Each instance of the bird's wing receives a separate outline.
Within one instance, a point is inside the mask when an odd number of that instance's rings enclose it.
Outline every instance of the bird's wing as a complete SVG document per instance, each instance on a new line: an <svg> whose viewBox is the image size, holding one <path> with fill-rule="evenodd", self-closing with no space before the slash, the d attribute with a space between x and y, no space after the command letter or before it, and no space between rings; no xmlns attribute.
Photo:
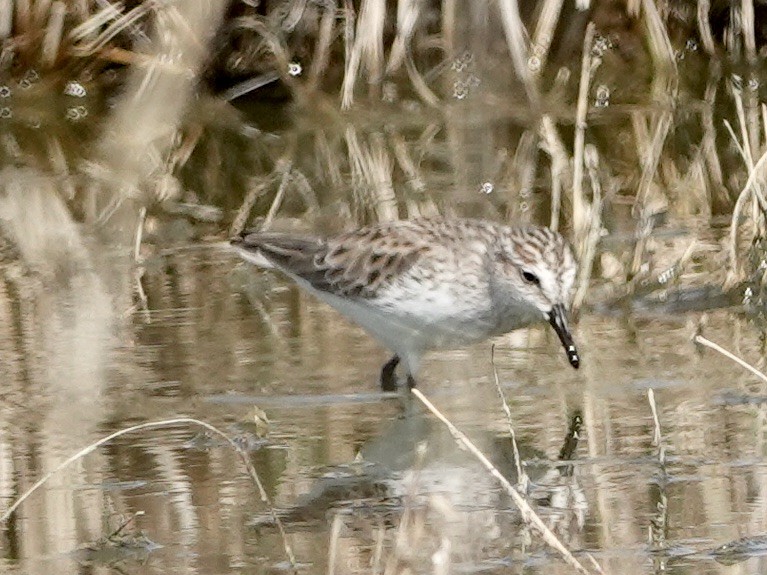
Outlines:
<svg viewBox="0 0 767 575"><path fill-rule="evenodd" d="M326 239L310 236L264 232L246 233L232 243L253 262L255 254L261 256L274 266L291 275L304 280L316 289L348 297L373 298L380 288L390 284L400 275L412 267L430 248L430 242L416 231L411 222L395 222L380 224L345 233Z"/></svg>

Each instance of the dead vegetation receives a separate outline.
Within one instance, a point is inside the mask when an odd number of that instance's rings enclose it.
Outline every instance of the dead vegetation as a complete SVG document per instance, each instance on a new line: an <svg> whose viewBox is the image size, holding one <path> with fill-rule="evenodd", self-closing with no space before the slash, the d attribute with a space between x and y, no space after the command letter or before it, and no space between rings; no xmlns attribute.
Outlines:
<svg viewBox="0 0 767 575"><path fill-rule="evenodd" d="M766 111L759 105L761 29L755 25L762 8L749 1L725 10L719 2L535 2L458 3L301 1L210 3L195 22L194 4L114 3L105 0L68 2L5 2L0 16L1 68L8 80L0 88L0 114L10 129L3 134L0 151L3 161L32 166L61 177L61 191L75 218L103 228L137 227L139 207L152 203L146 221L147 240L168 220L186 219L205 234L238 229L262 215L268 221L295 217L315 228L341 227L356 222L443 213L548 223L570 235L582 262L575 307L594 301L621 303L636 293L646 296L653 286L690 288L700 281L697 265L707 260L710 276L726 292L755 276L750 251L763 230ZM291 100L283 119L265 129L262 115L249 127L224 100L257 101L266 97ZM729 218L729 237L715 231L700 241L701 229ZM105 113L99 94L112 92L120 85L117 105ZM221 96L199 96L200 77ZM602 241L606 234L626 240L608 250ZM672 283L655 281L673 267Z"/></svg>

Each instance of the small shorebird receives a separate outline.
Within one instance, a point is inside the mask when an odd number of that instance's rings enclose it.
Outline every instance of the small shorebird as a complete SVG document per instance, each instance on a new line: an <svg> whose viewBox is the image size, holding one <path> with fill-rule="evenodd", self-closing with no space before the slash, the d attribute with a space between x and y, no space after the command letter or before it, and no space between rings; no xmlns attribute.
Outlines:
<svg viewBox="0 0 767 575"><path fill-rule="evenodd" d="M548 321L556 332L573 367L578 368L580 360L567 324L566 311L569 306L577 267L570 247L560 234L544 227L510 227L482 220L466 219L420 219L385 222L326 238L307 235L271 232L246 232L230 242L244 259L261 267L278 269L304 288L364 328L396 354L381 369L381 388L387 392L396 389L396 367L402 361L407 371L407 384L413 388L420 358L429 350L460 348L541 321Z"/></svg>

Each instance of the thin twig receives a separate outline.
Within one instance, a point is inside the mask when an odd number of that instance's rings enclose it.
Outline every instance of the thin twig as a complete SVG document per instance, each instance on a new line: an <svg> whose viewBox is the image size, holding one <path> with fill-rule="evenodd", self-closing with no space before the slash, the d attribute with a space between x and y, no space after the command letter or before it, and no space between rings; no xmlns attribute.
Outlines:
<svg viewBox="0 0 767 575"><path fill-rule="evenodd" d="M521 492L525 492L529 483L529 478L523 468L514 430L512 422L512 415L505 396L501 386L495 361L495 345L491 345L491 363L493 370L496 389L500 397L502 406L507 419L514 456L514 460L517 472L517 485Z"/></svg>
<svg viewBox="0 0 767 575"><path fill-rule="evenodd" d="M767 383L767 376L757 369L732 353L706 338L700 334L696 334L693 339L694 342L714 350L718 352L746 369L766 383Z"/></svg>
<svg viewBox="0 0 767 575"><path fill-rule="evenodd" d="M653 444L656 446L660 446L661 440L661 432L660 423L655 400L654 395L654 391L652 388L648 388L647 394L653 417L654 423L654 429Z"/></svg>
<svg viewBox="0 0 767 575"><path fill-rule="evenodd" d="M289 162L281 168L282 174L282 178L276 194L261 227L262 230L266 230L270 225L282 204L287 187L291 179L292 162Z"/></svg>
<svg viewBox="0 0 767 575"><path fill-rule="evenodd" d="M444 424L457 442L473 454L490 473L494 477L498 480L506 492L510 495L520 512L524 521L537 529L541 534L545 542L558 552L567 564L583 575L588 575L589 571L580 563L548 527L521 495L476 446L441 413L418 389L414 388L410 393L415 397Z"/></svg>
<svg viewBox="0 0 767 575"><path fill-rule="evenodd" d="M140 302L140 307L143 313L145 323L151 323L151 317L149 313L148 299L142 283L143 278L145 274L145 268L143 264L140 251L146 219L147 211L146 207L142 206L139 211L137 228L135 236L134 251L134 263L136 264L135 275L136 287Z"/></svg>
<svg viewBox="0 0 767 575"><path fill-rule="evenodd" d="M666 489L668 484L668 476L665 461L665 448L662 441L660 422L653 389L649 388L647 392L648 398L654 421L654 432L653 443L658 449L657 453L660 470L660 476L658 482L659 500L656 506L656 513L650 520L650 524L648 528L649 533L650 545L657 549L666 549L668 518L668 498L666 493Z"/></svg>

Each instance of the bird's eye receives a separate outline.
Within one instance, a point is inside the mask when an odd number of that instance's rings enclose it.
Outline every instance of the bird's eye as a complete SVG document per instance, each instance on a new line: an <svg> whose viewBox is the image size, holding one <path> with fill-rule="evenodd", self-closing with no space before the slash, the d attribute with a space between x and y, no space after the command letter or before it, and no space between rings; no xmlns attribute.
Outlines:
<svg viewBox="0 0 767 575"><path fill-rule="evenodd" d="M540 283L538 276L531 272L527 271L523 271L522 274L524 280L535 285L539 285Z"/></svg>

